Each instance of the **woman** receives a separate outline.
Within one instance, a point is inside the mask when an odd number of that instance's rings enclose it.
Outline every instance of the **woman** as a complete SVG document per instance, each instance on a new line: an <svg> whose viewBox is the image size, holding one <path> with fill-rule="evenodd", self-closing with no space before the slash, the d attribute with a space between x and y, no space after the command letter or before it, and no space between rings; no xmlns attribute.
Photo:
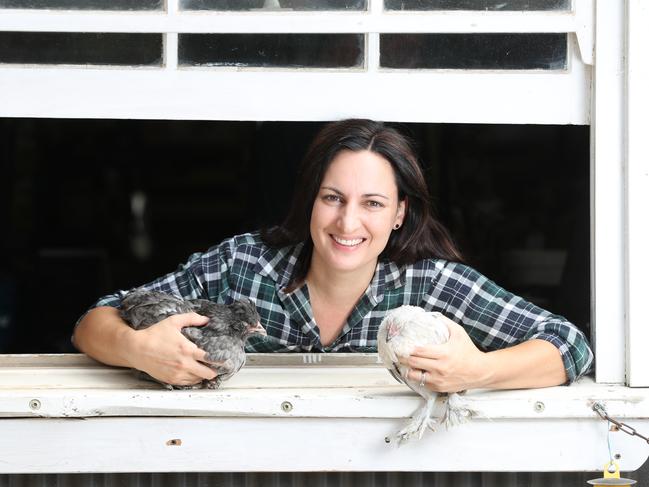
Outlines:
<svg viewBox="0 0 649 487"><path fill-rule="evenodd" d="M394 129L369 120L346 120L327 125L314 140L305 157L298 179L293 203L284 224L264 232L235 236L201 254L193 254L181 268L145 286L190 298L201 297L224 303L247 296L255 301L268 337L254 337L248 343L248 351L375 352L377 327L388 310L407 303L443 313L450 330L450 340L444 345L423 347L402 361L410 367L410 378L440 392L453 392L473 388L522 388L551 386L570 382L588 371L593 357L583 334L569 322L505 291L463 263L446 230L433 218L425 180L410 142ZM183 326L200 326L208 320L196 314L176 315L144 330L134 331L119 318L117 311L123 291L103 298L80 321L73 336L77 348L104 363L140 369L164 382L185 385L214 378L214 372L202 363L205 354L179 332Z"/></svg>

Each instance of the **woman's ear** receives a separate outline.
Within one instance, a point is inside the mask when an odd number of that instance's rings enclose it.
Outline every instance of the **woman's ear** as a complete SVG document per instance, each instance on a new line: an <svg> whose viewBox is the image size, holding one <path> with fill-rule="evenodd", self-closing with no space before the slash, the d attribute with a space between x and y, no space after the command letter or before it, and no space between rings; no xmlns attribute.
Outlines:
<svg viewBox="0 0 649 487"><path fill-rule="evenodd" d="M400 227L401 226L402 226L405 219L405 216L407 211L408 201L406 196L403 200L399 201L398 206L395 223L398 223Z"/></svg>

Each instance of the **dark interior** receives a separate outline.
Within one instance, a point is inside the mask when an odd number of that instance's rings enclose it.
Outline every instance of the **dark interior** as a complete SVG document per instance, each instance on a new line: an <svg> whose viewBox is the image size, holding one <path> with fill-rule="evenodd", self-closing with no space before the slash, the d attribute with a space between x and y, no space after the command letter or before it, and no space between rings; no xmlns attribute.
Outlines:
<svg viewBox="0 0 649 487"><path fill-rule="evenodd" d="M3 231L0 267L0 353L53 353L74 351L68 339L75 321L101 294L136 286L172 270L193 252L203 250L227 237L281 221L291 198L295 168L321 123L15 119L0 119L0 215ZM417 141L438 215L449 228L472 266L508 289L566 317L588 332L590 319L589 128L584 126L397 124Z"/></svg>

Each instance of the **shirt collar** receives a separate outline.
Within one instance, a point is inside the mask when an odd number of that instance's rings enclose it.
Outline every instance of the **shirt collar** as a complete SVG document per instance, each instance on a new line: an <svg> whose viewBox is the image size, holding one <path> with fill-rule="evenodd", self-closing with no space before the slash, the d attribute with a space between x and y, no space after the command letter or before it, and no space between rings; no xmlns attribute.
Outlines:
<svg viewBox="0 0 649 487"><path fill-rule="evenodd" d="M302 241L294 246L290 246L279 248L267 248L260 256L256 266L256 270L260 275L268 277L274 281L278 288L282 289L290 283L294 273L296 265L304 244Z"/></svg>
<svg viewBox="0 0 649 487"><path fill-rule="evenodd" d="M384 285L386 290L396 289L403 285L403 276L406 267L402 268L392 261L383 260L385 261L380 261L377 270L378 272L383 274L384 278Z"/></svg>
<svg viewBox="0 0 649 487"><path fill-rule="evenodd" d="M385 292L399 287L402 285L402 274L403 270L398 267L393 261L379 260L377 264L377 267L367 293L374 304L382 301Z"/></svg>
<svg viewBox="0 0 649 487"><path fill-rule="evenodd" d="M305 243L301 242L293 246L278 248L267 248L260 256L257 263L256 270L261 276L266 276L275 281L278 289L283 289L290 283L294 275L296 264ZM368 290L376 302L382 301L385 291L403 286L403 276L405 269L399 267L396 263L386 260L379 260L376 270Z"/></svg>

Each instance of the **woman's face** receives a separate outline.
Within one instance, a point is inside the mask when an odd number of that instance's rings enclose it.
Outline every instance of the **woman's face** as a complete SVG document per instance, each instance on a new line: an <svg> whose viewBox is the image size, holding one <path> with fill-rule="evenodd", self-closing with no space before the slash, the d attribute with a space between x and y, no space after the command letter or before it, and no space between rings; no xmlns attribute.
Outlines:
<svg viewBox="0 0 649 487"><path fill-rule="evenodd" d="M332 161L325 175L313 205L310 224L310 231L314 246L312 265L322 265L331 270L344 271L354 271L363 270L373 274L379 254L384 250L394 226L403 222L405 207L405 203L398 200L398 192L394 172L389 162L381 156L367 150L358 152L346 150L339 153Z"/></svg>

